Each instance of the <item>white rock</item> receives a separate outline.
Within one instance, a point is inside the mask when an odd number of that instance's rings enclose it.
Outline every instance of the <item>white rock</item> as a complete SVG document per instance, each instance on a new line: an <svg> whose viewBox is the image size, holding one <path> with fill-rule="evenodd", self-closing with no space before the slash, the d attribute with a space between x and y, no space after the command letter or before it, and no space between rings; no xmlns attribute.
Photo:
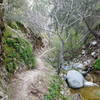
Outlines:
<svg viewBox="0 0 100 100"><path fill-rule="evenodd" d="M63 77L64 79L65 81L67 79L67 75L65 73Z"/></svg>
<svg viewBox="0 0 100 100"><path fill-rule="evenodd" d="M60 76L63 81L64 76L65 75L61 73Z"/></svg>
<svg viewBox="0 0 100 100"><path fill-rule="evenodd" d="M84 83L85 88L86 87L93 86L99 86L95 83L91 82L85 80Z"/></svg>
<svg viewBox="0 0 100 100"><path fill-rule="evenodd" d="M83 87L84 83L84 78L81 73L75 70L72 70L67 73L67 78L66 76L69 86L72 88L79 88Z"/></svg>
<svg viewBox="0 0 100 100"><path fill-rule="evenodd" d="M78 69L83 69L84 71L85 67L84 64L80 63L75 63L74 65L73 63L73 68Z"/></svg>
<svg viewBox="0 0 100 100"><path fill-rule="evenodd" d="M93 41L92 40L91 45L95 46L97 43L97 41Z"/></svg>
<svg viewBox="0 0 100 100"><path fill-rule="evenodd" d="M60 91L60 92L63 96L65 93L64 91Z"/></svg>
<svg viewBox="0 0 100 100"><path fill-rule="evenodd" d="M86 53L86 51L84 50L82 50L82 54L85 55Z"/></svg>
<svg viewBox="0 0 100 100"><path fill-rule="evenodd" d="M96 55L96 52L92 52L91 55L94 56Z"/></svg>
<svg viewBox="0 0 100 100"><path fill-rule="evenodd" d="M40 82L39 80L39 84L42 84L41 80Z"/></svg>
<svg viewBox="0 0 100 100"><path fill-rule="evenodd" d="M69 71L68 71L67 75L64 75L64 79L68 81L65 82L67 82L70 88L80 88L84 86L85 87L96 86L100 86L98 84L91 82L90 82L86 80L85 79L81 73L75 70L71 70Z"/></svg>
<svg viewBox="0 0 100 100"><path fill-rule="evenodd" d="M88 60L82 63L85 65L83 66L87 66L91 64L92 60L90 59Z"/></svg>
<svg viewBox="0 0 100 100"><path fill-rule="evenodd" d="M62 66L62 69L67 70L73 69L72 68L72 66Z"/></svg>

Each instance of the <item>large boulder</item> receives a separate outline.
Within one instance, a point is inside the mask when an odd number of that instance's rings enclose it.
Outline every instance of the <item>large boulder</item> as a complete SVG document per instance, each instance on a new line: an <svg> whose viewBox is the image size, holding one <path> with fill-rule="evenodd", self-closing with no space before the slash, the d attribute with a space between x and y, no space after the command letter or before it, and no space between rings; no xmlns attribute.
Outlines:
<svg viewBox="0 0 100 100"><path fill-rule="evenodd" d="M84 79L83 75L79 72L75 70L71 70L69 71L68 72L66 78L66 79L68 83L69 87L74 88L80 88L84 86Z"/></svg>
<svg viewBox="0 0 100 100"><path fill-rule="evenodd" d="M64 78L68 84L70 88L76 88L87 87L94 86L98 86L96 83L90 82L85 79L82 74L82 73L79 72L75 70L72 70L68 71L67 75L64 75Z"/></svg>

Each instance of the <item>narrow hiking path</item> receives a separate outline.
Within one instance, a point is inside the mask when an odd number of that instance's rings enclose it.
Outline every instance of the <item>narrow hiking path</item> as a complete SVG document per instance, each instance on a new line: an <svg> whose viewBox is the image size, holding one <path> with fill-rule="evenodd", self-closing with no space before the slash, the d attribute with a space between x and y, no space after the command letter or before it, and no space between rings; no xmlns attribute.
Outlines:
<svg viewBox="0 0 100 100"><path fill-rule="evenodd" d="M42 99L44 94L47 93L48 89L48 87L50 80L49 81L50 72L51 70L46 67L45 66L43 61L39 58L37 58L37 65L36 69L29 71L23 72L19 74L17 74L15 79L13 79L9 87L10 87L11 91L10 89L11 94L10 92L10 98L11 96L10 100L40 100Z"/></svg>

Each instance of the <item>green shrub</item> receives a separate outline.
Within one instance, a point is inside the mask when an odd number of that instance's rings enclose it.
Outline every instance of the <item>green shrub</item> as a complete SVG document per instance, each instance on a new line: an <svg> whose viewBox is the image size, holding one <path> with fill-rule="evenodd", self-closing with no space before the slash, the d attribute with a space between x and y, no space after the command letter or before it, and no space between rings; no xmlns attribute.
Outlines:
<svg viewBox="0 0 100 100"><path fill-rule="evenodd" d="M26 67L30 69L33 68L34 68L35 64L35 58L33 54L33 49L31 43L26 39L25 38L18 35L16 35L18 34L14 32L8 27L6 27L6 28L3 39L4 56L5 59L4 60L5 66L8 72L13 73L20 67L20 64L24 63L22 64L26 65Z"/></svg>
<svg viewBox="0 0 100 100"><path fill-rule="evenodd" d="M95 62L94 66L95 68L100 70L100 59L97 59Z"/></svg>
<svg viewBox="0 0 100 100"><path fill-rule="evenodd" d="M25 24L21 24L23 23L16 21L17 22L14 21L10 21L12 22L8 22L8 24L12 29L19 30L23 33L27 34L28 30L27 29L24 25Z"/></svg>
<svg viewBox="0 0 100 100"><path fill-rule="evenodd" d="M14 22L9 22L8 24L11 28L15 29L19 29L19 27L16 22L12 21Z"/></svg>

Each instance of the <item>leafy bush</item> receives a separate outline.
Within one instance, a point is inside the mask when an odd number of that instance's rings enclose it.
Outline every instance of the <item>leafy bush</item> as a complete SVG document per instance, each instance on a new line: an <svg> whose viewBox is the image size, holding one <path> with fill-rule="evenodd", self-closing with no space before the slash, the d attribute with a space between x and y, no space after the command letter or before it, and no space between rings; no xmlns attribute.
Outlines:
<svg viewBox="0 0 100 100"><path fill-rule="evenodd" d="M12 22L8 22L8 24L12 29L19 30L24 33L27 33L28 31L26 27L21 23L17 21L16 22L14 21L10 21Z"/></svg>
<svg viewBox="0 0 100 100"><path fill-rule="evenodd" d="M95 68L100 70L100 59L97 59L95 62L94 66Z"/></svg>
<svg viewBox="0 0 100 100"><path fill-rule="evenodd" d="M35 58L33 54L33 49L31 43L26 39L25 38L18 35L16 35L18 34L14 32L8 27L7 26L4 34L3 42L4 52L4 58L5 58L4 60L5 66L8 72L14 73L19 67L21 63L22 63L28 67L30 70L30 68L34 68L35 64Z"/></svg>
<svg viewBox="0 0 100 100"><path fill-rule="evenodd" d="M13 22L9 22L8 24L11 28L15 29L19 29L19 28L16 22L14 20Z"/></svg>

